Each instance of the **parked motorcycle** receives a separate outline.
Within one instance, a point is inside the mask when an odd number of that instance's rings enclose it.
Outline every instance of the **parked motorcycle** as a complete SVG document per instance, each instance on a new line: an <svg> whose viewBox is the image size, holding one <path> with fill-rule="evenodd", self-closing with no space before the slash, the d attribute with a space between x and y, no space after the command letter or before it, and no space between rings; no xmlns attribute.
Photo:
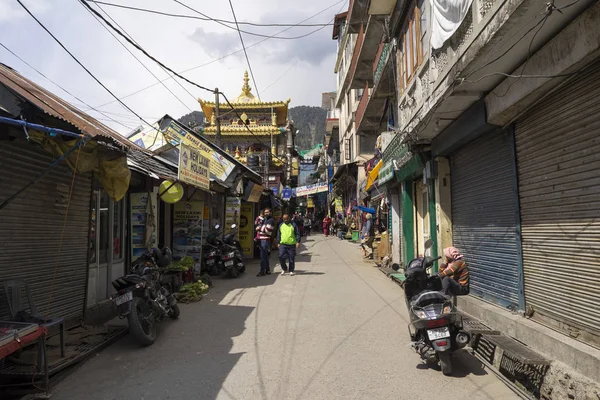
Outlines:
<svg viewBox="0 0 600 400"><path fill-rule="evenodd" d="M203 263L202 261L203 269L210 275L215 276L220 274L222 270L222 257L221 248L223 243L219 239L219 230L220 226L217 224L207 236L206 243L203 247Z"/></svg>
<svg viewBox="0 0 600 400"><path fill-rule="evenodd" d="M428 270L432 267L433 263L442 257L433 259L427 255L433 245L433 241L429 240L425 243L426 255L411 260L405 270L405 280L403 284L407 306L411 321L409 325L409 332L412 342L412 346L421 357L428 362L435 363L439 361L442 372L446 375L452 374L451 356L453 352L465 347L470 341L470 335L463 330L462 316L458 314L452 303L452 299L442 293L442 281L437 275L430 276ZM400 269L396 265L395 269Z"/></svg>
<svg viewBox="0 0 600 400"><path fill-rule="evenodd" d="M236 224L231 224L231 231L227 234L223 236L222 255L224 272L229 276L233 278L237 277L241 273L245 272L246 267L245 266L241 244L235 239L236 229L237 228Z"/></svg>
<svg viewBox="0 0 600 400"><path fill-rule="evenodd" d="M130 273L113 281L112 284L118 293L110 299L115 303L120 317L128 319L129 331L132 336L143 345L151 345L156 339L156 324L167 316L174 319L179 318L180 312L178 304L172 293L172 289L168 283L161 283L162 269L166 268L171 263L172 255L170 248L166 247L161 250L155 248L151 252L147 252L137 259L132 266Z"/></svg>

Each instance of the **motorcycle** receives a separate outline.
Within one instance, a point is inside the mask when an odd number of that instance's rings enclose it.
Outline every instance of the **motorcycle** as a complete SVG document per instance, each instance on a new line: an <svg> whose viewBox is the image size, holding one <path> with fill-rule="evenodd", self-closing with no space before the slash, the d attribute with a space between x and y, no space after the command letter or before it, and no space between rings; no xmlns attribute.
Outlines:
<svg viewBox="0 0 600 400"><path fill-rule="evenodd" d="M221 251L222 243L218 237L220 226L217 224L211 232L207 236L206 243L203 247L203 268L209 275L214 276L219 275L222 270L222 256Z"/></svg>
<svg viewBox="0 0 600 400"><path fill-rule="evenodd" d="M411 260L405 270L405 280L403 284L406 302L410 317L409 330L411 345L422 358L428 362L435 363L439 362L443 375L452 375L451 357L453 352L463 348L470 342L470 335L463 330L462 316L458 313L452 302L451 298L442 293L442 280L436 275L430 276L428 271L440 257L434 259L428 256L429 249L433 246L433 242L429 240L425 243L426 255ZM397 264L394 269L399 270Z"/></svg>
<svg viewBox="0 0 600 400"><path fill-rule="evenodd" d="M120 318L128 318L129 333L144 346L152 345L156 338L156 324L167 316L176 320L180 314L180 309L172 293L172 289L168 283L161 283L162 269L166 268L171 263L172 255L170 248L166 247L161 250L155 248L150 252L146 252L133 263L130 273L113 281L112 285L118 293L110 298L115 304Z"/></svg>
<svg viewBox="0 0 600 400"><path fill-rule="evenodd" d="M233 278L237 277L241 273L245 272L246 267L245 267L241 245L235 238L236 230L236 224L231 224L231 231L227 234L223 236L223 244L221 248L222 250L223 267L226 274Z"/></svg>

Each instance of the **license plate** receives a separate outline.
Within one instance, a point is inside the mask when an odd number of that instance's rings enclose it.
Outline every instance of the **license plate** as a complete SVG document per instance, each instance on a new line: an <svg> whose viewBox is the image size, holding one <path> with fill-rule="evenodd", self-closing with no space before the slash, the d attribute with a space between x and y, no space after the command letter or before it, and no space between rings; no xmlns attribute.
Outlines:
<svg viewBox="0 0 600 400"><path fill-rule="evenodd" d="M117 306L121 305L127 302L132 301L133 297L133 293L132 292L128 292L125 294L120 296L115 299L115 302Z"/></svg>
<svg viewBox="0 0 600 400"><path fill-rule="evenodd" d="M227 267L229 266L233 266L234 262L233 260L231 261L229 261L225 262L225 266Z"/></svg>
<svg viewBox="0 0 600 400"><path fill-rule="evenodd" d="M215 261L214 259L210 259L206 261L207 265L212 265L216 262Z"/></svg>
<svg viewBox="0 0 600 400"><path fill-rule="evenodd" d="M440 327L442 328L432 329L427 331L429 339L430 340L435 340L443 338L450 337L449 327Z"/></svg>

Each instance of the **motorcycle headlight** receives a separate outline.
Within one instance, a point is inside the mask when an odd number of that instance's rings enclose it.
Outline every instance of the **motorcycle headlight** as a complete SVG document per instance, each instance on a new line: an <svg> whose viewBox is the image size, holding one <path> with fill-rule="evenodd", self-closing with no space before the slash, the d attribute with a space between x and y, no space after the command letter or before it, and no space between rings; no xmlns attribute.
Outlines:
<svg viewBox="0 0 600 400"><path fill-rule="evenodd" d="M413 313L420 319L425 319L427 318L427 314L421 309L413 309Z"/></svg>

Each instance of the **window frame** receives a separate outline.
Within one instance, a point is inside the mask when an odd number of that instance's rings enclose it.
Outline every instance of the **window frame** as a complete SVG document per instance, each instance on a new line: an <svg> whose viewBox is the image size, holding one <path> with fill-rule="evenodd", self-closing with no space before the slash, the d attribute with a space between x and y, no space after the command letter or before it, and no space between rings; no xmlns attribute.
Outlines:
<svg viewBox="0 0 600 400"><path fill-rule="evenodd" d="M402 91L407 87L416 74L418 69L422 65L425 53L423 43L424 38L421 26L421 19L424 11L425 2L422 3L423 10L420 9L417 1L413 1L410 6L411 12L408 16L402 29L402 33L398 41L401 45L399 65L399 71L400 81L399 86Z"/></svg>

